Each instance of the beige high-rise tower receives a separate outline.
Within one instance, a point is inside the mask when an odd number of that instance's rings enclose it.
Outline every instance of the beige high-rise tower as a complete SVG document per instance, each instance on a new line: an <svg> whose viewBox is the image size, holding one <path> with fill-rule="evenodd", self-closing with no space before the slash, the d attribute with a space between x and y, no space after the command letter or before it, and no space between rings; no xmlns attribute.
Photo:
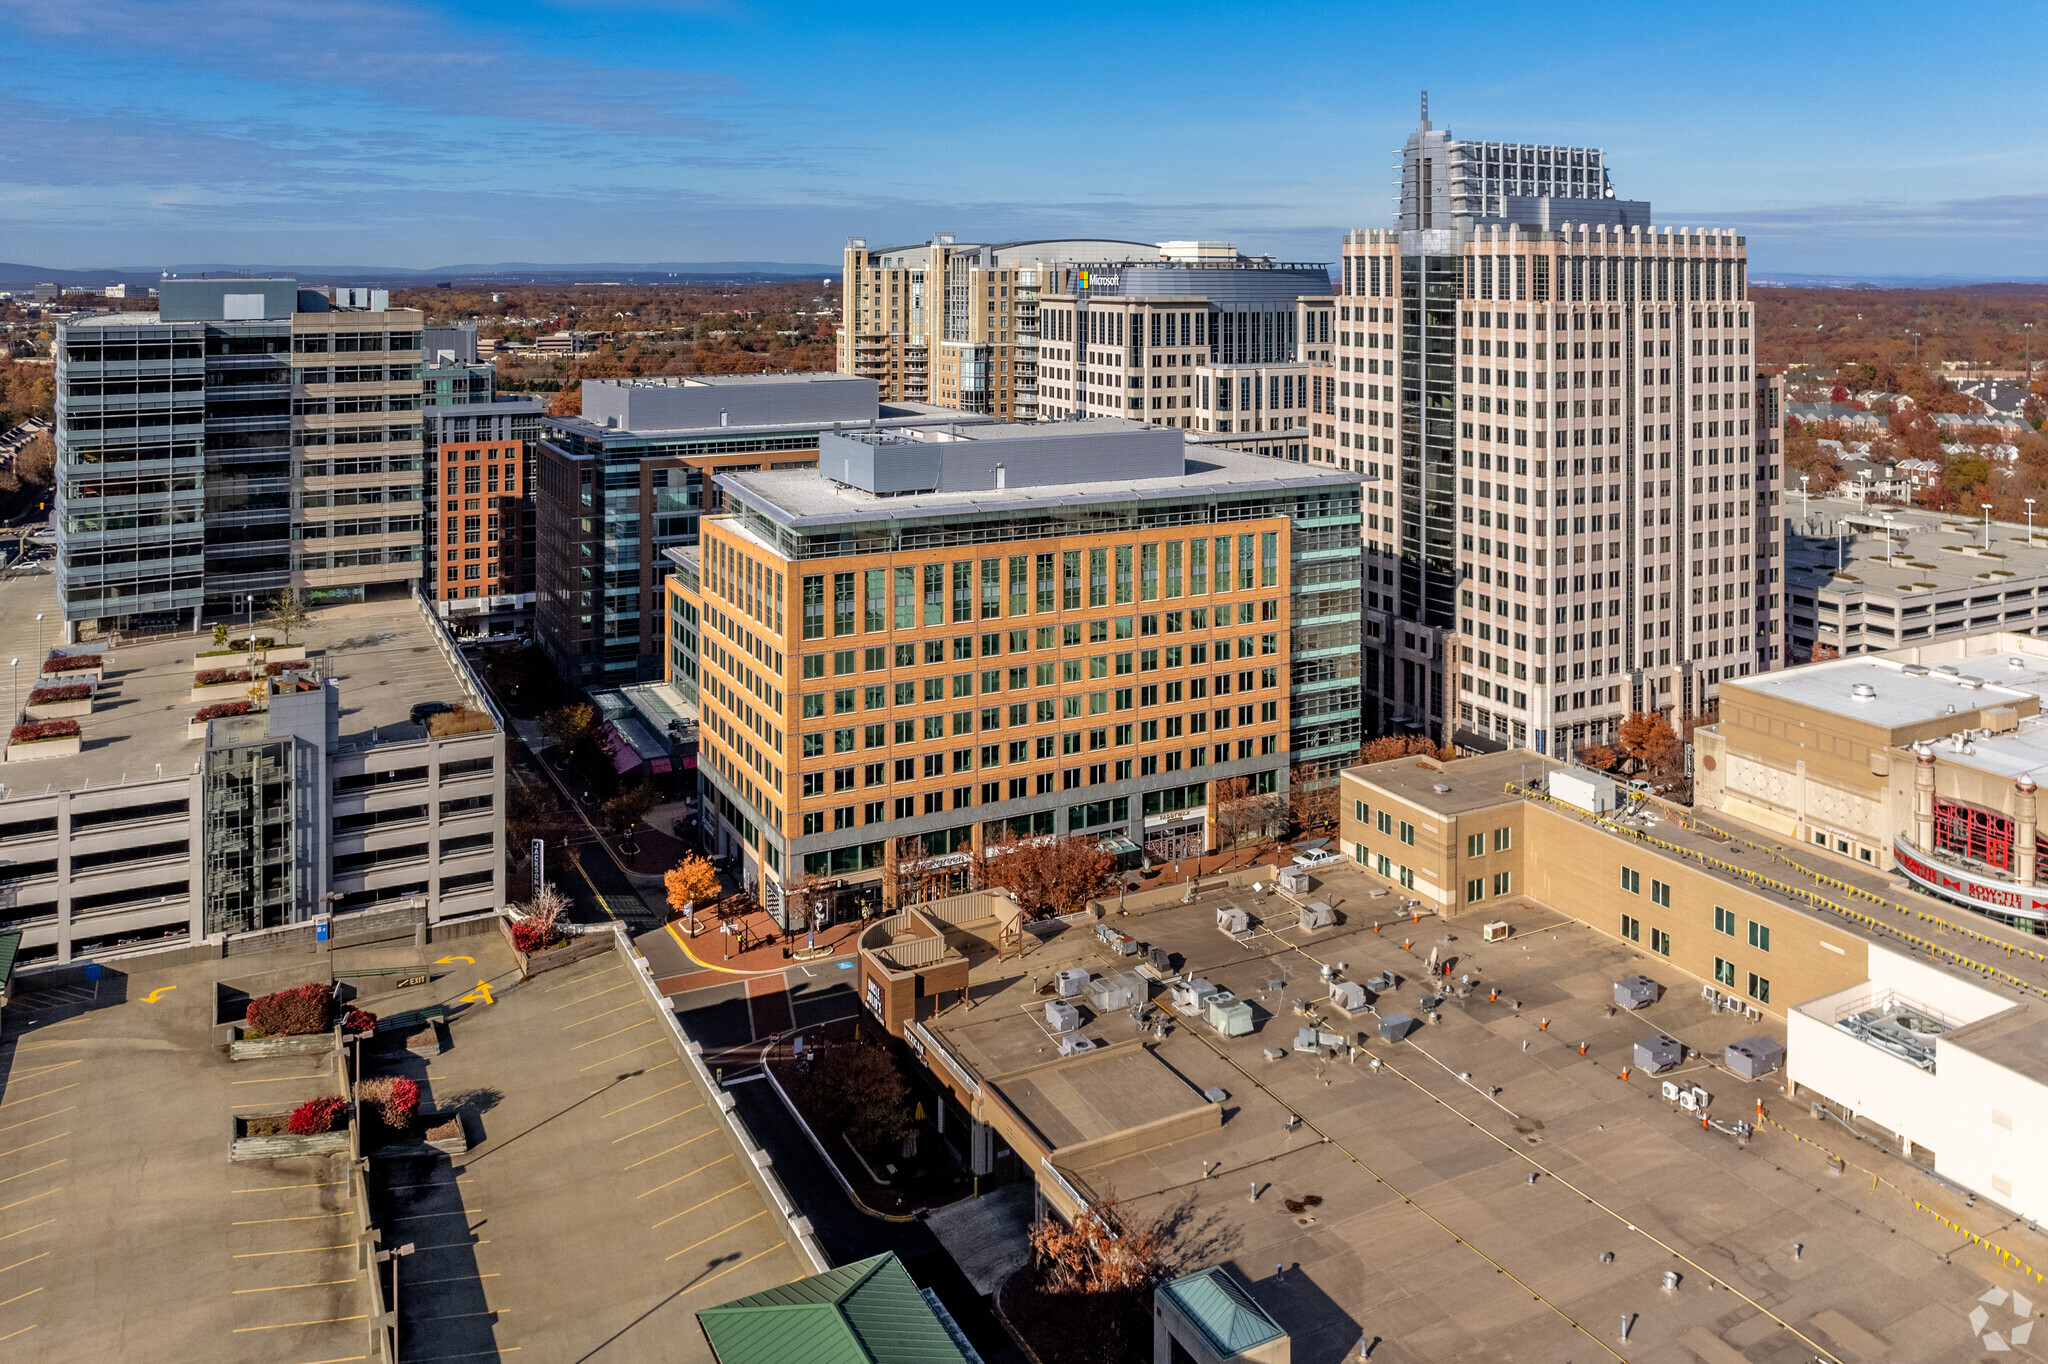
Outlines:
<svg viewBox="0 0 2048 1364"><path fill-rule="evenodd" d="M1759 419L1745 241L1731 231L1651 227L1648 204L1615 198L1598 149L1457 141L1425 120L1404 149L1399 227L1346 234L1338 308L1334 416L1336 450L1379 477L1368 489L1365 673L1379 728L1405 724L1469 747L1523 746L1560 757L1611 737L1631 710L1662 710L1676 723L1712 709L1722 677L1745 675L1771 662L1759 620L1778 568L1769 494L1777 453Z"/></svg>
<svg viewBox="0 0 2048 1364"><path fill-rule="evenodd" d="M849 238L844 255L843 325L838 338L837 371L876 379L883 402L922 402L1010 421L1038 418L1038 297L1067 283L1075 262L1158 261L1162 249L1156 244L1096 239L1042 240L999 243L959 243L951 233L940 233L924 244L870 250L865 238Z"/></svg>

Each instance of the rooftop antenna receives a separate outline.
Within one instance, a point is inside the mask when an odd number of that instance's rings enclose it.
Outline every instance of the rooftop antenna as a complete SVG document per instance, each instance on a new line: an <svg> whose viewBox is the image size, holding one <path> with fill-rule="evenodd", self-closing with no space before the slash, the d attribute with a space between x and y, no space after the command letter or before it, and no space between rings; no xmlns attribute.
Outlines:
<svg viewBox="0 0 2048 1364"><path fill-rule="evenodd" d="M1420 125L1422 130L1427 131L1431 129L1428 91L1422 90L1420 96Z"/></svg>

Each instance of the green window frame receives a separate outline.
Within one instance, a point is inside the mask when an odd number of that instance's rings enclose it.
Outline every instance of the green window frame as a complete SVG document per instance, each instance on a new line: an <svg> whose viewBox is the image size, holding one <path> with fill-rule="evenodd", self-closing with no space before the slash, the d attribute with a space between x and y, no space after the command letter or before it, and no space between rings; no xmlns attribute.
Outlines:
<svg viewBox="0 0 2048 1364"><path fill-rule="evenodd" d="M1714 910L1714 926L1716 931L1728 936L1735 936L1737 916L1733 912L1717 905Z"/></svg>
<svg viewBox="0 0 2048 1364"><path fill-rule="evenodd" d="M1493 836L1493 851L1506 851L1512 848L1512 830L1509 826L1495 829Z"/></svg>
<svg viewBox="0 0 2048 1364"><path fill-rule="evenodd" d="M1651 885L1651 898L1652 902L1664 907L1671 907L1671 888L1669 884L1653 879Z"/></svg>
<svg viewBox="0 0 2048 1364"><path fill-rule="evenodd" d="M1466 857L1471 858L1484 857L1486 850L1486 835L1482 833L1476 833L1467 836L1466 843Z"/></svg>
<svg viewBox="0 0 2048 1364"><path fill-rule="evenodd" d="M1748 923L1748 940L1751 947L1764 952L1770 952L1770 928L1751 919Z"/></svg>
<svg viewBox="0 0 2048 1364"><path fill-rule="evenodd" d="M1714 978L1717 983L1732 988L1736 985L1736 968L1733 962L1717 956L1714 960Z"/></svg>
<svg viewBox="0 0 2048 1364"><path fill-rule="evenodd" d="M1466 898L1469 903L1476 903L1482 901L1485 897L1486 882L1484 877L1469 879L1466 884Z"/></svg>
<svg viewBox="0 0 2048 1364"><path fill-rule="evenodd" d="M1620 870L1620 885L1622 890L1635 894L1640 894L1640 873L1624 865Z"/></svg>
<svg viewBox="0 0 2048 1364"><path fill-rule="evenodd" d="M1650 950L1659 954L1670 957L1672 950L1670 933L1653 927L1650 931Z"/></svg>
<svg viewBox="0 0 2048 1364"><path fill-rule="evenodd" d="M1413 846L1415 842L1415 830L1412 823L1404 821L1399 824L1399 840L1402 844Z"/></svg>
<svg viewBox="0 0 2048 1364"><path fill-rule="evenodd" d="M1760 1003L1770 1003L1770 981L1752 972L1747 975L1748 996Z"/></svg>
<svg viewBox="0 0 2048 1364"><path fill-rule="evenodd" d="M1620 917L1620 936L1629 941L1640 941L1640 921L1636 917L1623 913Z"/></svg>

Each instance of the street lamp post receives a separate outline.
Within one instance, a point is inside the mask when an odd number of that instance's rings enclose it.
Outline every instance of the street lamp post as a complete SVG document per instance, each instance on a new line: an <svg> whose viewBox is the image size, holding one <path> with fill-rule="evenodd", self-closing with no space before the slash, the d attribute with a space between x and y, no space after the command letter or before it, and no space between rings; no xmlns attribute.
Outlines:
<svg viewBox="0 0 2048 1364"><path fill-rule="evenodd" d="M38 628L38 648L36 657L39 661L46 656L43 649L43 623L46 613L37 613L35 618Z"/></svg>
<svg viewBox="0 0 2048 1364"><path fill-rule="evenodd" d="M1802 520L1810 520L1810 494L1809 489L1810 475L1802 474L1800 478L1802 495Z"/></svg>
<svg viewBox="0 0 2048 1364"><path fill-rule="evenodd" d="M19 721L21 712L18 703L18 666L20 661L17 656L10 661L10 703L11 713L9 723L10 737L13 728Z"/></svg>
<svg viewBox="0 0 2048 1364"><path fill-rule="evenodd" d="M1984 514L1984 549L1987 553L1990 549L1991 535L1990 518L1989 514L1992 508L1992 504L1979 504Z"/></svg>
<svg viewBox="0 0 2048 1364"><path fill-rule="evenodd" d="M1882 514L1887 537L1887 564L1889 568L1893 563L1894 542L1892 536L1892 524L1895 517L1891 514Z"/></svg>
<svg viewBox="0 0 2048 1364"><path fill-rule="evenodd" d="M2033 542L2032 522L2036 498L2023 499L2027 508L2027 524L2028 530L2027 539L2030 546Z"/></svg>
<svg viewBox="0 0 2048 1364"><path fill-rule="evenodd" d="M394 1364L398 1364L400 1357L399 1279L398 1260L414 1253L417 1245L409 1242L395 1248L377 1251L374 1259L379 1263L390 1262L392 1266L392 1309L389 1315L391 1330L391 1358Z"/></svg>

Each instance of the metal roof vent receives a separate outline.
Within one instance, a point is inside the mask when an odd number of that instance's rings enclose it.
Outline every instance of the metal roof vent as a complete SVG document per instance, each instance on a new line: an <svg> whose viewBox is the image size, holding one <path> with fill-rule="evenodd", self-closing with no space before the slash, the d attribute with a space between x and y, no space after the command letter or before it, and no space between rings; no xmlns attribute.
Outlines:
<svg viewBox="0 0 2048 1364"><path fill-rule="evenodd" d="M1435 783L1432 787L1433 791L1438 794L1447 794L1451 791L1451 787L1447 784L1441 783Z"/></svg>
<svg viewBox="0 0 2048 1364"><path fill-rule="evenodd" d="M1851 688L1851 698L1857 701L1866 701L1874 699L1876 695L1875 687L1867 683L1856 683Z"/></svg>

